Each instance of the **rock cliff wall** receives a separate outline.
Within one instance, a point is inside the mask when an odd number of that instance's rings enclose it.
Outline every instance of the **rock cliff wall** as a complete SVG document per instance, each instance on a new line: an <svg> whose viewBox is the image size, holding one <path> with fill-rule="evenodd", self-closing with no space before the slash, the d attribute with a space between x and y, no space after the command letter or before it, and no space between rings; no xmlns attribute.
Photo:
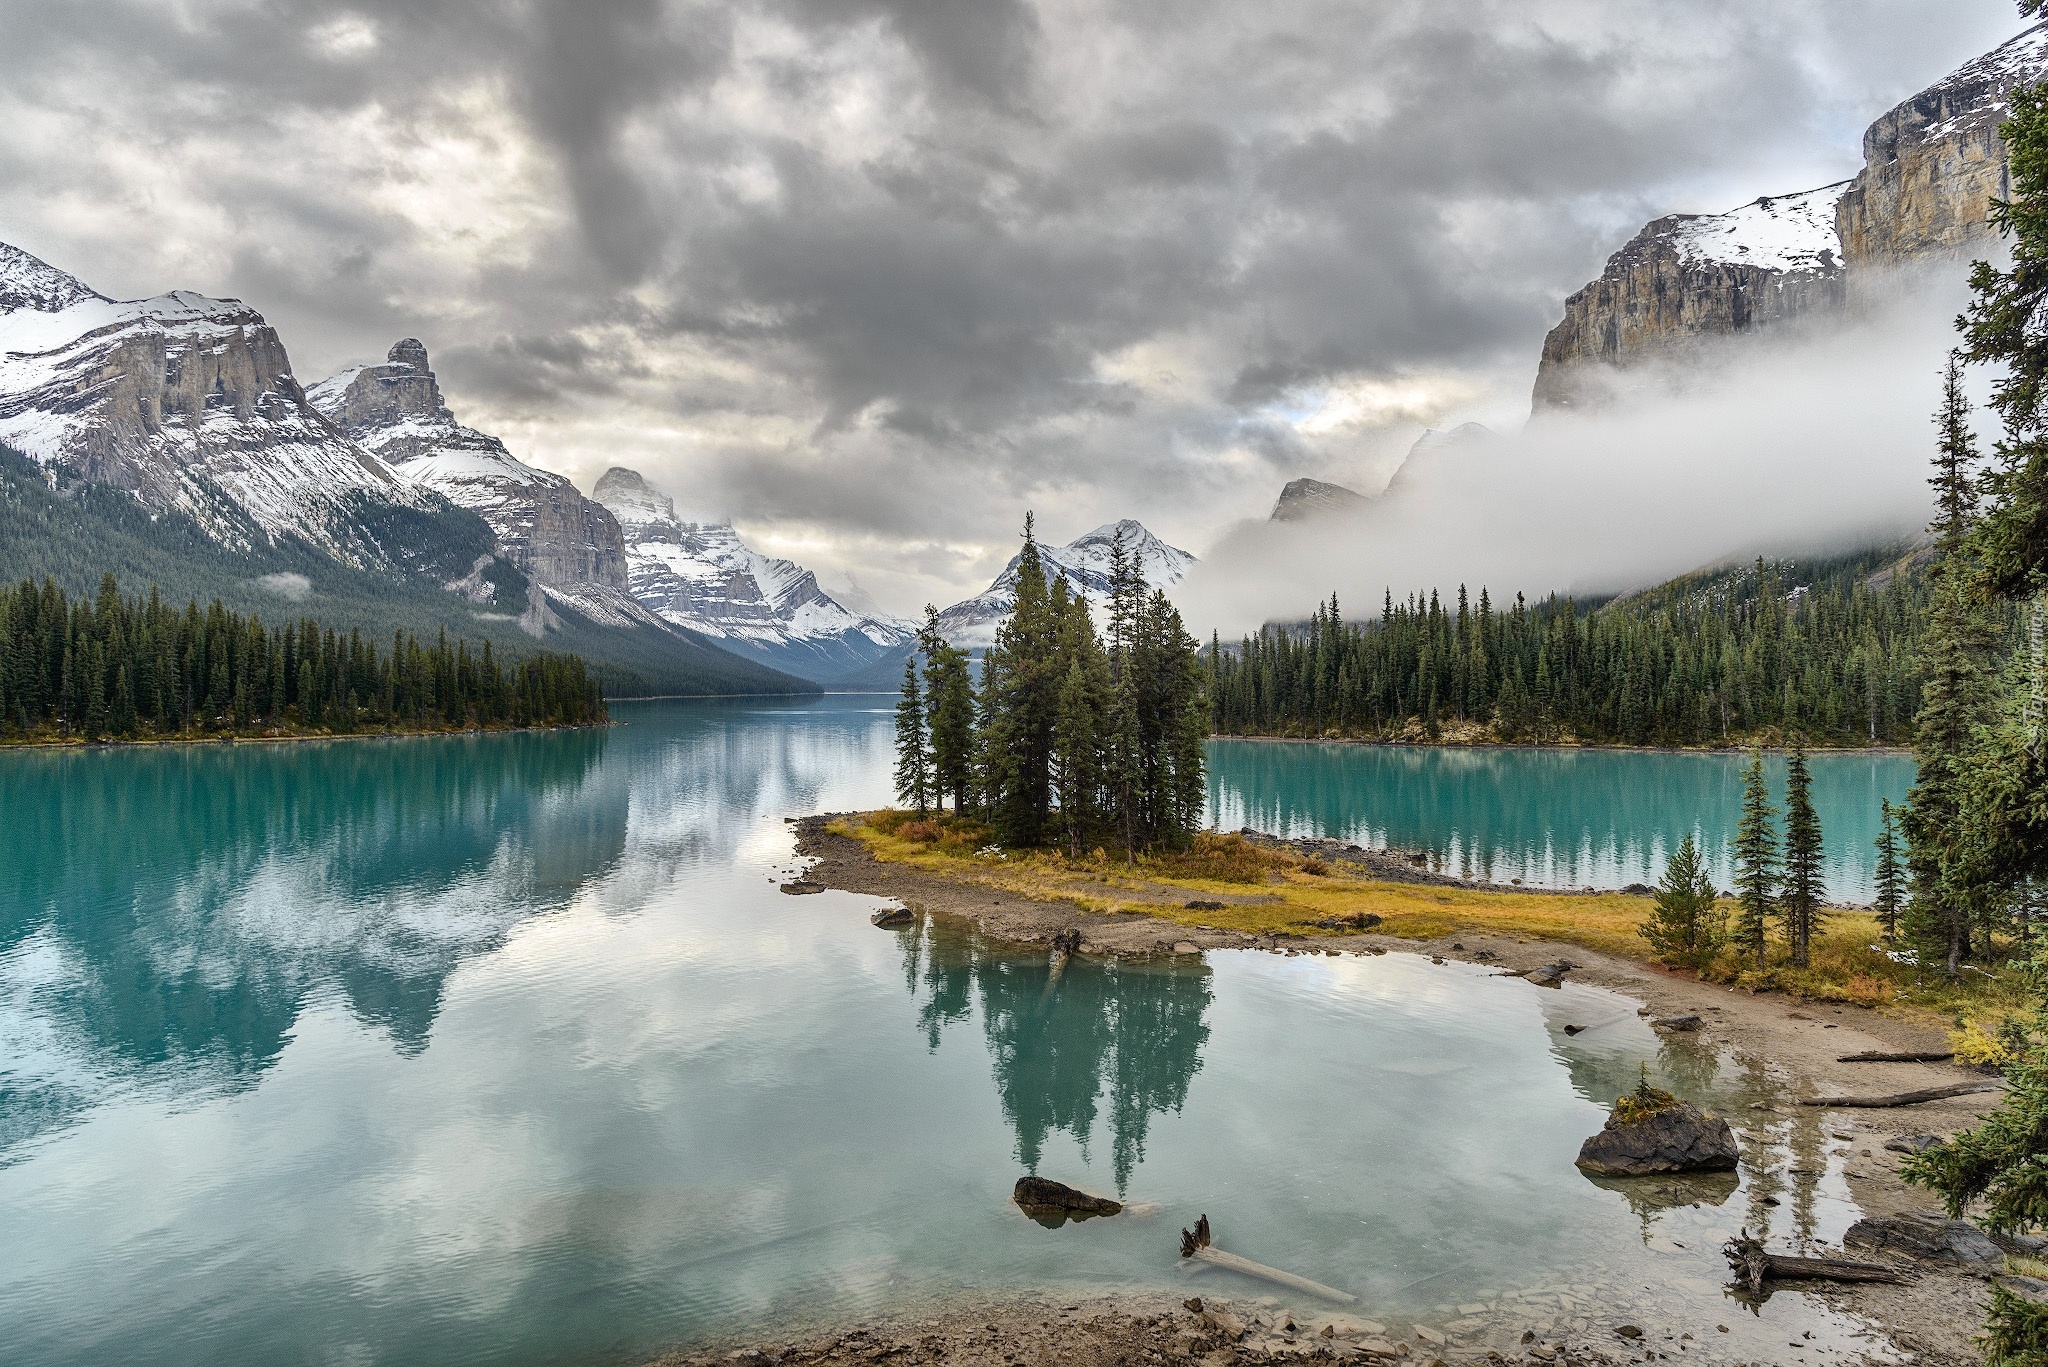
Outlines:
<svg viewBox="0 0 2048 1367"><path fill-rule="evenodd" d="M1566 300L1564 319L1546 336L1532 399L1537 413L1593 406L1631 382L1628 371L1655 364L1683 364L1706 342L1836 313L1890 267L1980 255L1990 241L1989 203L2005 191L2005 152L1997 131L2013 87L2048 76L2048 23L2030 29L1876 119L1862 140L1866 165L1853 181L1795 195L1767 197L1723 215L1676 215L1653 221L1610 258L1601 276Z"/></svg>
<svg viewBox="0 0 2048 1367"><path fill-rule="evenodd" d="M601 504L584 496L567 478L531 467L512 456L500 439L459 424L446 405L423 343L407 338L392 346L384 364L355 367L322 382L309 392L311 403L364 447L389 463L400 475L482 515L496 533L507 558L542 585L566 595L603 617L617 616L628 586L626 544L617 519Z"/></svg>

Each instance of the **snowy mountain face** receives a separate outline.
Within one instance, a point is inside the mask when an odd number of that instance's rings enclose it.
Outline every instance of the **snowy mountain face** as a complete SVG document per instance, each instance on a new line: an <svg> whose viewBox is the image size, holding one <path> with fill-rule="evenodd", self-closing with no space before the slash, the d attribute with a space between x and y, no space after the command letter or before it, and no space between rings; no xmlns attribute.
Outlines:
<svg viewBox="0 0 2048 1367"><path fill-rule="evenodd" d="M727 520L678 515L672 499L653 488L635 471L615 466L598 481L593 496L615 516L623 532L630 593L637 602L667 621L708 636L726 648L805 678L830 683L906 647L915 634L910 625L894 618L851 610L820 589L814 573L790 561L763 556L747 547Z"/></svg>
<svg viewBox="0 0 2048 1367"><path fill-rule="evenodd" d="M1180 582L1196 561L1196 556L1162 542L1134 519L1125 519L1093 530L1065 546L1038 548L1048 579L1063 575L1070 589L1086 597L1099 622L1108 594L1112 549L1118 537L1146 583L1153 588L1167 588ZM939 615L940 631L953 646L978 652L993 644L997 626L1013 609L1021 552L982 594L949 607Z"/></svg>
<svg viewBox="0 0 2048 1367"><path fill-rule="evenodd" d="M434 493L405 480L338 431L308 404L277 335L257 311L240 302L179 291L139 301L112 301L22 250L0 243L0 440L45 465L60 461L88 479L132 490L147 506L184 511L222 545L242 550L297 538L357 568L393 568L417 559L405 546L388 544L377 534L414 514L430 519L448 508Z"/></svg>
<svg viewBox="0 0 2048 1367"><path fill-rule="evenodd" d="M1766 196L1721 215L1673 216L1668 236L1681 261L1688 265L1721 263L1753 266L1779 273L1829 274L1842 269L1842 244L1836 228L1836 206L1853 182L1843 181L1814 190L1781 196Z"/></svg>
<svg viewBox="0 0 2048 1367"><path fill-rule="evenodd" d="M306 393L310 404L364 448L388 464L404 479L478 513L489 523L507 557L546 591L606 625L629 625L650 620L628 595L626 549L619 523L603 505L587 498L565 477L530 466L515 458L498 438L460 424L446 405L423 343L408 338L393 345L384 364L353 367L317 384Z"/></svg>

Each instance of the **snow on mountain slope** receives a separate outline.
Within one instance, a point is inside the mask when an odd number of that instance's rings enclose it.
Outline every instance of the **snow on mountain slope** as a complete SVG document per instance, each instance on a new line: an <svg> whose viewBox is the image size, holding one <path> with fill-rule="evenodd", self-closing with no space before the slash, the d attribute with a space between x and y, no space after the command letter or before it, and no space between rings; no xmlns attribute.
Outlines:
<svg viewBox="0 0 2048 1367"><path fill-rule="evenodd" d="M1112 548L1119 535L1148 586L1165 589L1181 581L1197 557L1163 542L1132 518L1098 527L1064 546L1038 548L1048 576L1063 575L1071 588L1087 597L1100 625L1101 607L1107 599ZM1016 556L983 594L949 607L939 615L939 626L949 643L978 652L993 643L997 626L1013 609L1020 556Z"/></svg>
<svg viewBox="0 0 2048 1367"><path fill-rule="evenodd" d="M1668 237L1685 264L1723 263L1749 265L1773 271L1824 273L1839 269L1843 253L1836 227L1836 206L1853 182L1847 180L1813 190L1780 196L1765 196L1721 215L1676 216Z"/></svg>
<svg viewBox="0 0 2048 1367"><path fill-rule="evenodd" d="M406 548L383 545L377 529L389 526L391 511L433 515L448 506L340 434L307 403L276 333L257 311L240 302L180 291L140 301L113 301L16 247L0 243L0 440L41 463L66 462L86 478L127 488L149 505L187 512L223 545L242 549L297 537L358 568L392 566L410 558Z"/></svg>
<svg viewBox="0 0 2048 1367"><path fill-rule="evenodd" d="M566 477L529 466L512 455L498 438L460 424L446 405L423 343L409 337L393 345L384 364L352 367L310 388L306 397L319 412L405 478L481 515L491 526L507 556L547 592L605 625L651 624L656 619L628 595L625 543L618 522L604 506L584 496Z"/></svg>
<svg viewBox="0 0 2048 1367"><path fill-rule="evenodd" d="M706 635L729 649L815 681L831 682L907 645L915 634L909 624L893 618L850 610L819 588L814 573L790 561L763 556L747 547L727 520L678 515L672 499L651 487L637 472L616 466L599 479L593 494L617 519L624 533L630 592L639 603L667 621Z"/></svg>

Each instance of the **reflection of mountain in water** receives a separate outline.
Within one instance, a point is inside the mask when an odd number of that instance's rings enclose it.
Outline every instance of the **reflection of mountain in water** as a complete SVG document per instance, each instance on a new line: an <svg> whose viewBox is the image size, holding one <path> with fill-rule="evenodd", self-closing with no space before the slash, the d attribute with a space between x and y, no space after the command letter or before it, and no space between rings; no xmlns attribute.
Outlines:
<svg viewBox="0 0 2048 1367"><path fill-rule="evenodd" d="M977 993L1003 1112L1017 1137L1017 1157L1034 1174L1048 1135L1064 1129L1086 1148L1096 1124L1105 1080L1114 1177L1119 1194L1142 1159L1151 1116L1182 1108L1209 1032L1204 1019L1212 998L1211 970L1200 961L1074 959L1056 979L1046 957L1006 950L975 934L938 929L928 922L905 936L906 976L925 991L919 1019L934 1049L946 1022L965 1020Z"/></svg>
<svg viewBox="0 0 2048 1367"><path fill-rule="evenodd" d="M606 746L602 732L8 756L0 780L0 986L0 1154L134 1081L168 1079L177 1089L251 1080L276 1058L308 997L331 991L408 1053L424 1047L448 977L463 959L497 945L520 919L563 905L585 881L615 862L625 838L626 790L588 782Z"/></svg>

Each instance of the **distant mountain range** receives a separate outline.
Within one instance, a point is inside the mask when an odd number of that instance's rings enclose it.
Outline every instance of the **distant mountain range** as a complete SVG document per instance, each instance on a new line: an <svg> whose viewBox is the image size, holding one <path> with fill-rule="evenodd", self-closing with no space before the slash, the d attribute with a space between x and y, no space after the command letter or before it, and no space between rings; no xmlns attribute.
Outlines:
<svg viewBox="0 0 2048 1367"><path fill-rule="evenodd" d="M179 292L141 301L116 302L22 250L0 243L0 574L55 577L73 592L89 592L111 570L134 592L153 582L175 597L214 598L270 618L306 613L383 638L395 628L493 641L501 651L574 650L596 666L613 695L805 691L896 686L915 624L833 598L806 567L753 552L726 519L685 512L632 469L612 468L588 497L566 478L519 461L499 438L462 424L450 410L422 342L402 339L385 356L302 388L277 333L246 303ZM1049 565L1098 602L1106 586L1110 543L1119 530L1150 583L1177 584L1194 558L1126 520L1045 552ZM978 651L1014 601L1015 558L985 593L946 610L948 635Z"/></svg>
<svg viewBox="0 0 2048 1367"><path fill-rule="evenodd" d="M444 407L422 346L401 342L384 365L352 371L318 386L319 405L300 387L278 334L247 304L180 291L140 301L115 301L20 249L0 243L0 496L0 574L53 577L73 592L90 592L111 571L137 592L153 581L176 597L219 598L272 619L307 613L383 640L397 629L486 640L512 655L543 647L583 654L614 693L814 692L817 685L734 654L637 606L624 591L622 538L614 520L559 478L518 463L493 439L459 426Z"/></svg>

